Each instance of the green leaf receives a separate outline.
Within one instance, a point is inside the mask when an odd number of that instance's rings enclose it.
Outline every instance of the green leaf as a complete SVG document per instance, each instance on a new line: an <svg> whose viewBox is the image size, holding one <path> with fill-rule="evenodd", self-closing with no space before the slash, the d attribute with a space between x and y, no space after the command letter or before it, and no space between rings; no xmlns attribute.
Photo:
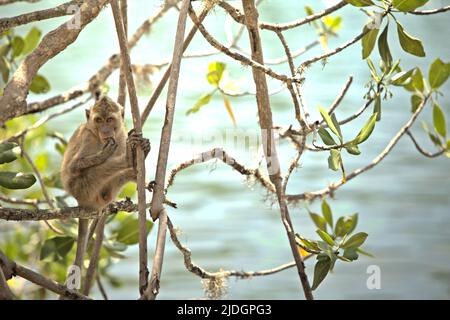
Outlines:
<svg viewBox="0 0 450 320"><path fill-rule="evenodd" d="M358 219L358 214L354 214L354 215L344 217L340 217L336 223L335 227L334 232L337 237L342 237L353 232L357 225Z"/></svg>
<svg viewBox="0 0 450 320"><path fill-rule="evenodd" d="M413 94L411 97L411 111L412 113L416 112L416 111L419 106L423 101L423 97L422 96L417 94Z"/></svg>
<svg viewBox="0 0 450 320"><path fill-rule="evenodd" d="M52 255L54 260L60 260L65 258L72 248L75 242L75 238L64 236L57 236L59 237L54 237L46 240L41 248L40 255L40 261Z"/></svg>
<svg viewBox="0 0 450 320"><path fill-rule="evenodd" d="M426 55L421 41L418 39L413 37L407 33L406 32L403 27L398 21L397 23L397 30L400 43L400 44L404 51L416 56L420 57L424 57Z"/></svg>
<svg viewBox="0 0 450 320"><path fill-rule="evenodd" d="M356 251L361 254L369 257L374 258L374 255L360 248L357 248Z"/></svg>
<svg viewBox="0 0 450 320"><path fill-rule="evenodd" d="M359 7L370 6L375 4L370 0L344 0L348 3L354 6Z"/></svg>
<svg viewBox="0 0 450 320"><path fill-rule="evenodd" d="M407 81L409 81L415 69L412 69L408 71L402 71L394 75L390 80L391 84L398 86L404 86Z"/></svg>
<svg viewBox="0 0 450 320"><path fill-rule="evenodd" d="M333 220L332 211L325 199L322 202L321 208L322 210L322 214L326 221L332 229L333 225Z"/></svg>
<svg viewBox="0 0 450 320"><path fill-rule="evenodd" d="M441 136L445 138L446 136L446 123L444 114L442 110L439 105L436 102L433 107L433 121L436 132L438 132Z"/></svg>
<svg viewBox="0 0 450 320"><path fill-rule="evenodd" d="M368 65L373 79L378 82L380 80L380 76L379 76L375 67L371 59L369 58L366 59Z"/></svg>
<svg viewBox="0 0 450 320"><path fill-rule="evenodd" d="M315 213L311 212L309 212L310 217L316 226L321 230L326 231L326 220L321 216Z"/></svg>
<svg viewBox="0 0 450 320"><path fill-rule="evenodd" d="M36 178L31 174L26 174L18 172L0 172L0 186L2 186L9 189L25 189L30 187L36 182Z"/></svg>
<svg viewBox="0 0 450 320"><path fill-rule="evenodd" d="M348 144L344 146L344 147L349 154L354 155L360 155L361 153L357 145L352 144Z"/></svg>
<svg viewBox="0 0 450 320"><path fill-rule="evenodd" d="M342 246L342 248L346 249L351 248L357 248L361 246L365 241L368 235L367 233L361 232L359 233L357 233L349 238Z"/></svg>
<svg viewBox="0 0 450 320"><path fill-rule="evenodd" d="M323 240L330 245L333 246L335 245L334 241L330 235L326 232L322 230L318 229L317 228L316 232L322 239Z"/></svg>
<svg viewBox="0 0 450 320"><path fill-rule="evenodd" d="M34 50L37 45L38 44L41 37L41 31L35 27L33 27L27 34L24 39L25 45L22 51L22 54L25 55L29 53Z"/></svg>
<svg viewBox="0 0 450 320"><path fill-rule="evenodd" d="M370 55L373 50L378 35L379 29L377 28L369 28L369 25L365 25L363 32L365 33L362 39L362 59L365 59L370 56Z"/></svg>
<svg viewBox="0 0 450 320"><path fill-rule="evenodd" d="M352 141L355 144L360 144L368 139L374 129L377 117L377 113L374 113L369 119L358 134L356 138Z"/></svg>
<svg viewBox="0 0 450 320"><path fill-rule="evenodd" d="M423 92L424 90L424 79L421 71L420 68L416 67L415 70L414 74L411 76L411 80L407 83L404 86L405 89L412 92L416 91Z"/></svg>
<svg viewBox="0 0 450 320"><path fill-rule="evenodd" d="M314 278L312 288L312 290L315 290L325 278L327 275L330 269L331 265L331 259L327 256L323 256L325 257L319 260L318 260L315 266L314 271Z"/></svg>
<svg viewBox="0 0 450 320"><path fill-rule="evenodd" d="M211 62L208 67L207 80L210 84L216 87L218 87L223 75L223 73L227 65L221 62Z"/></svg>
<svg viewBox="0 0 450 320"><path fill-rule="evenodd" d="M429 71L429 79L430 85L432 89L436 89L440 87L442 84L446 82L450 75L450 63L444 63L441 59L437 58L432 64Z"/></svg>
<svg viewBox="0 0 450 320"><path fill-rule="evenodd" d="M139 222L137 218L130 214L123 212L119 212L116 217L120 222L119 226L114 229L115 240L123 244L130 245L135 244L139 242ZM153 223L147 220L147 234L149 233L153 225Z"/></svg>
<svg viewBox="0 0 450 320"><path fill-rule="evenodd" d="M428 125L427 126L426 122L422 122L422 126L425 131L428 135L430 139L436 146L441 147L442 147L442 143L439 137L429 130Z"/></svg>
<svg viewBox="0 0 450 320"><path fill-rule="evenodd" d="M32 92L37 94L46 93L49 91L50 91L50 85L46 78L44 76L37 74L33 79L31 83L29 88Z"/></svg>
<svg viewBox="0 0 450 320"><path fill-rule="evenodd" d="M328 158L328 165L330 169L335 171L339 170L339 165L341 157L340 155L340 151L339 151L335 149L331 149L330 151L330 155Z"/></svg>
<svg viewBox="0 0 450 320"><path fill-rule="evenodd" d="M406 12L413 11L417 8L422 6L426 4L429 0L393 0L392 3L393 7L401 11Z"/></svg>
<svg viewBox="0 0 450 320"><path fill-rule="evenodd" d="M321 107L319 107L319 112L321 113L322 117L332 132L337 136L338 136L341 141L342 141L342 137L339 131L334 124L334 123L326 110Z"/></svg>
<svg viewBox="0 0 450 320"><path fill-rule="evenodd" d="M0 164L9 163L17 159L17 158L20 153L20 148L17 144L10 142L7 142L0 144Z"/></svg>
<svg viewBox="0 0 450 320"><path fill-rule="evenodd" d="M329 133L325 128L319 128L318 131L318 133L322 140L326 145L336 145L336 143L332 137Z"/></svg>
<svg viewBox="0 0 450 320"><path fill-rule="evenodd" d="M357 252L357 249L354 248L344 249L344 257L351 261L357 260L359 256Z"/></svg>
<svg viewBox="0 0 450 320"><path fill-rule="evenodd" d="M6 58L2 56L0 56L0 70L2 77L3 82L6 83L8 82L10 71L11 67L10 64Z"/></svg>
<svg viewBox="0 0 450 320"><path fill-rule="evenodd" d="M342 135L341 129L335 113L332 113L334 114L330 114L332 115L330 116L334 126L338 132L340 141L342 143L343 136Z"/></svg>
<svg viewBox="0 0 450 320"><path fill-rule="evenodd" d="M306 239L302 237L297 234L296 235L299 240L306 248L316 251L320 251L320 249L318 245L317 241L313 241L313 240Z"/></svg>
<svg viewBox="0 0 450 320"><path fill-rule="evenodd" d="M374 106L373 114L377 114L376 121L379 121L381 118L381 99L380 95L377 95L375 99Z"/></svg>
<svg viewBox="0 0 450 320"><path fill-rule="evenodd" d="M15 36L11 41L12 53L13 57L15 57L19 56L22 52L25 46L25 43L23 39L19 36Z"/></svg>
<svg viewBox="0 0 450 320"><path fill-rule="evenodd" d="M119 195L118 198L123 198L127 197L132 198L136 193L136 183L132 182L126 183Z"/></svg>
<svg viewBox="0 0 450 320"><path fill-rule="evenodd" d="M388 39L388 30L389 24L387 24L380 36L378 40L378 49L381 57L387 68L390 68L392 64L392 56L389 48Z"/></svg>
<svg viewBox="0 0 450 320"><path fill-rule="evenodd" d="M193 107L188 110L187 109L186 115L190 115L189 114L198 112L200 109L202 107L206 105L210 102L213 95L213 93L208 93L210 94L203 94Z"/></svg>

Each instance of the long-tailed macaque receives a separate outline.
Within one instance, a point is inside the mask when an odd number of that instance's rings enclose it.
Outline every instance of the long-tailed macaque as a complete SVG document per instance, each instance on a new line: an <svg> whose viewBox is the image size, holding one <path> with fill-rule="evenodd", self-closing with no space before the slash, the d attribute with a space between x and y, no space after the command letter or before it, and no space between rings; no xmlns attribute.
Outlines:
<svg viewBox="0 0 450 320"><path fill-rule="evenodd" d="M86 122L75 131L68 144L61 167L61 178L65 190L76 199L80 207L100 211L113 201L125 183L136 180L136 147L140 144L146 156L150 150L150 141L136 134L133 130L127 135L123 120L124 114L124 108L104 95L86 112ZM85 250L87 245L88 219L79 219L78 237L75 264L82 270Z"/></svg>

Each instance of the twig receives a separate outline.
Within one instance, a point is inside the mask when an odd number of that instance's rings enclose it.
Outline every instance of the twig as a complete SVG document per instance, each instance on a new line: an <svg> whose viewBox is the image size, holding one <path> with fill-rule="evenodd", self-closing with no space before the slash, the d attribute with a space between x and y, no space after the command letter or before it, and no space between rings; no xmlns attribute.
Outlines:
<svg viewBox="0 0 450 320"><path fill-rule="evenodd" d="M78 0L72 0L57 6L53 8L31 12L12 17L2 18L0 20L0 33L6 30L22 25L37 21L75 14L69 10L72 7L80 5L82 1Z"/></svg>
<svg viewBox="0 0 450 320"><path fill-rule="evenodd" d="M79 86L74 87L60 94L39 102L35 102L28 104L26 112L23 114L29 114L41 112L55 106L77 98L88 92L93 92L97 90L100 85L104 83L114 70L120 67L120 54L113 54L108 60L108 62L103 66L85 83ZM166 1L163 6L158 9L152 16L145 20L130 38L128 42L128 46L130 50L135 47L144 34L148 33L151 28L173 5L170 1Z"/></svg>
<svg viewBox="0 0 450 320"><path fill-rule="evenodd" d="M203 279L211 279L223 277L234 277L244 279L253 277L258 276L265 276L274 274L296 266L295 261L281 265L271 269L256 271L245 271L227 270L223 270L215 272L211 272L206 270L195 264L192 260L192 254L190 249L183 245L180 241L177 236L176 231L170 219L169 218L167 224L172 241L177 248L182 254L184 259L184 264L187 270ZM304 258L304 260L308 259L312 255L309 255Z"/></svg>
<svg viewBox="0 0 450 320"><path fill-rule="evenodd" d="M83 28L93 20L100 12L102 8L108 0L85 0L80 8L79 17L73 17L67 22L45 35L37 47L22 61L9 82L4 89L3 95L0 99L0 122L5 122L13 118L23 115L27 110L27 106L26 99L31 81L43 65L62 51L75 41Z"/></svg>
<svg viewBox="0 0 450 320"><path fill-rule="evenodd" d="M137 167L137 178L139 223L139 289L141 295L146 288L148 283L147 252L146 212L145 189L145 160L142 148L139 145L136 149ZM138 103L131 67L131 63L128 50L128 43L126 38L122 19L120 9L116 0L112 0L111 3L121 54L121 59L123 63L123 68L127 85L130 102L133 121L134 129L137 134L142 134L142 126Z"/></svg>
<svg viewBox="0 0 450 320"><path fill-rule="evenodd" d="M195 157L189 160L179 164L174 167L171 171L167 180L166 189L173 185L174 180L176 175L181 171L195 164L203 163L212 159L217 159L230 166L238 172L243 175L252 176L260 182L262 186L269 190L271 192L275 192L275 188L271 182L267 178L263 176L259 169L260 168L250 169L246 168L241 164L237 162L234 158L230 156L221 148L215 148L208 151L199 154Z"/></svg>
<svg viewBox="0 0 450 320"><path fill-rule="evenodd" d="M290 80L287 76L277 73L271 69L262 64L258 63L258 62L248 58L237 52L232 51L219 42L207 31L203 25L199 20L193 10L190 10L189 14L193 22L198 28L207 42L213 47L234 59L244 64L252 67L264 72L273 78L279 80L283 82ZM290 79L293 81L298 81L295 79Z"/></svg>
<svg viewBox="0 0 450 320"><path fill-rule="evenodd" d="M430 15L440 13L442 13L450 10L450 6L446 6L444 7L435 9L420 11L412 11L408 12L408 13L416 15Z"/></svg>
<svg viewBox="0 0 450 320"><path fill-rule="evenodd" d="M361 174L371 169L381 162L392 150L401 138L410 128L413 125L421 111L422 111L428 100L429 96L426 96L425 98L415 111L407 122L397 133L390 141L383 151L376 157L367 165L365 167L354 170L353 172L346 176L346 182L341 181L330 184L329 186L323 189L317 191L311 192L307 192L300 194L290 195L286 195L287 201L291 202L295 202L300 200L304 200L311 201L315 199L323 196L329 194L333 195L335 191L342 186L347 182Z"/></svg>
<svg viewBox="0 0 450 320"><path fill-rule="evenodd" d="M164 197L164 185L166 174L171 138L177 92L181 61L183 52L186 23L190 0L183 0L181 6L180 12L178 20L174 46L171 70L166 103L166 111L164 123L161 134L160 146L155 176L155 182L150 211L153 219L159 218L158 232L155 253L149 286L142 295L141 299L149 300L154 300L159 292L160 280L164 255L167 224L167 214L163 205Z"/></svg>
<svg viewBox="0 0 450 320"><path fill-rule="evenodd" d="M99 274L97 274L96 278L96 282L99 290L104 300L109 300L108 296L101 280L101 278Z"/></svg>
<svg viewBox="0 0 450 320"><path fill-rule="evenodd" d="M443 154L446 150L445 149L441 149L441 150L434 153L431 153L423 149L416 140L410 131L411 130L407 130L406 133L411 139L415 146L418 151L423 155L430 158L434 158L439 156Z"/></svg>
<svg viewBox="0 0 450 320"><path fill-rule="evenodd" d="M328 8L322 11L298 20L291 22L287 23L277 24L262 22L258 24L259 28L274 31L283 31L295 28L321 18L334 12L338 10L347 5L347 1L341 1L335 5ZM236 8L232 6L226 1L220 1L219 5L230 14L237 23L245 24L245 16Z"/></svg>
<svg viewBox="0 0 450 320"><path fill-rule="evenodd" d="M341 91L337 98L335 99L330 107L327 112L330 116L333 113L340 104L344 98L353 81L353 77L351 76L350 76L347 81L344 87ZM321 124L324 123L324 120L322 120Z"/></svg>
<svg viewBox="0 0 450 320"><path fill-rule="evenodd" d="M0 249L0 265L7 280L12 276L19 276L33 283L51 291L57 294L65 297L70 299L83 300L90 300L90 298L75 291L67 288L67 287L45 277L19 264L8 259ZM5 268L9 269L5 273Z"/></svg>
<svg viewBox="0 0 450 320"><path fill-rule="evenodd" d="M154 90L150 99L148 103L141 116L143 123L145 123L149 115L155 104L166 84L169 78L171 71L173 61L172 59L172 63L170 63L163 76L158 84ZM183 43L183 48L182 53L186 50L192 40L198 29L198 28L195 24L191 29ZM206 6L201 13L199 17L199 21L203 21L212 7Z"/></svg>

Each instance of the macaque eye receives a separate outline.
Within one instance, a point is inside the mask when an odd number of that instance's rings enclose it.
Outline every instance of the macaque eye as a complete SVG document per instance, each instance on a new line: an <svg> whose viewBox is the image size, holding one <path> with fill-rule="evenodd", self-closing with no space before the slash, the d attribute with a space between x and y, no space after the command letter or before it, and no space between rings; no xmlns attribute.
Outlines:
<svg viewBox="0 0 450 320"><path fill-rule="evenodd" d="M109 118L108 117L106 121L108 122L106 123L112 123L114 120L114 118L110 117Z"/></svg>
<svg viewBox="0 0 450 320"><path fill-rule="evenodd" d="M103 120L101 118L97 117L96 119L95 117L95 122L97 123L101 123Z"/></svg>

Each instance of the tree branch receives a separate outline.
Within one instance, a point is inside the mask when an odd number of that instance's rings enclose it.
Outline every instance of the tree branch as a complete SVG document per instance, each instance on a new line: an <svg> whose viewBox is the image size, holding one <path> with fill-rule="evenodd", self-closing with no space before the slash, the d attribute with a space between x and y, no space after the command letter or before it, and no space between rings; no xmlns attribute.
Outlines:
<svg viewBox="0 0 450 320"><path fill-rule="evenodd" d="M141 146L136 147L137 169L137 180L138 200L139 222L139 289L141 295L146 288L148 283L147 252L147 228L146 211L145 188L145 157ZM117 0L111 0L111 5L114 17L115 24L121 52L121 58L129 96L135 133L142 134L142 126L137 96L132 73L127 41L120 9Z"/></svg>
<svg viewBox="0 0 450 320"><path fill-rule="evenodd" d="M159 218L157 241L150 280L150 284L140 298L154 300L159 292L160 279L164 255L167 224L167 214L163 205L164 197L164 185L166 174L171 138L177 92L181 61L183 52L186 23L190 0L183 0L181 6L180 12L178 20L174 46L171 70L166 103L166 111L164 123L161 134L160 146L155 176L155 183L150 210L153 220Z"/></svg>
<svg viewBox="0 0 450 320"><path fill-rule="evenodd" d="M72 43L76 40L82 29L94 19L98 15L105 4L109 0L86 0L80 8L79 17L75 16L67 22L47 34L41 41L35 50L26 57L21 63L15 72L12 78L6 86L2 97L0 97L0 122L5 122L13 118L23 115L27 110L26 98L28 94L28 90L32 80L42 66L52 58L64 50Z"/></svg>
<svg viewBox="0 0 450 320"><path fill-rule="evenodd" d="M72 0L57 6L53 8L31 12L12 17L2 18L0 20L0 33L6 30L22 25L37 21L74 14L76 12L72 12L68 9L74 8L83 2L80 0Z"/></svg>
<svg viewBox="0 0 450 320"><path fill-rule="evenodd" d="M265 75L262 70L253 67L252 71L257 92L257 100L259 119L267 167L272 183L275 185L282 221L287 233L292 252L294 257L305 296L308 300L313 299L312 293L305 270L302 258L297 247L295 240L295 234L286 203L282 186L282 179L280 175L280 166L274 141L272 116ZM258 27L258 14L253 0L242 0L252 53L252 59L263 65L264 61Z"/></svg>

